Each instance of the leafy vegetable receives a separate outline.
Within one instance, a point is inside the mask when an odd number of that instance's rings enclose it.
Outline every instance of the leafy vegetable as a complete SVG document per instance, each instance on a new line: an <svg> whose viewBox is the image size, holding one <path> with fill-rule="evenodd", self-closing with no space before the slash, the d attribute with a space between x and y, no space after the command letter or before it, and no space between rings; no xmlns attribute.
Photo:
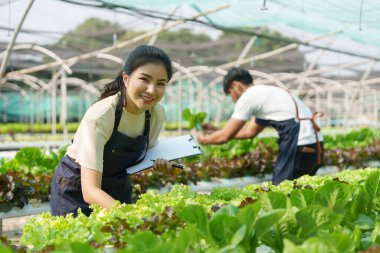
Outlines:
<svg viewBox="0 0 380 253"><path fill-rule="evenodd" d="M202 130L202 124L205 119L207 115L205 112L195 113L194 113L188 108L187 108L182 111L182 115L183 119L189 122L189 126L187 126L191 129L195 127L198 130Z"/></svg>

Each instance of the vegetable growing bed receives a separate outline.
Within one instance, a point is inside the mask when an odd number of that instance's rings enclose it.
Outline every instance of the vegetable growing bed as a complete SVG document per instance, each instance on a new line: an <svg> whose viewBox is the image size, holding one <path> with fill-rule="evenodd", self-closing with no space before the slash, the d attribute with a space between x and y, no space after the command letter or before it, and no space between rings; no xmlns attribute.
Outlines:
<svg viewBox="0 0 380 253"><path fill-rule="evenodd" d="M219 146L203 147L205 155L181 161L186 165L186 169L173 169L169 171L154 171L150 170L131 176L134 184L134 196L138 196L151 188L159 189L168 185L183 184L189 185L204 181L214 181L218 179L242 178L267 174L271 174L273 169L277 151L276 138L264 138L251 140L237 141ZM53 173L58 163L65 152L65 148L48 152L44 149L28 147L18 151L14 159L0 159L0 212L8 212L14 207L21 208L30 202L49 202L49 188ZM365 167L370 160L380 160L380 131L376 129L363 129L345 135L325 136L325 165L336 166L340 169L351 167L356 168Z"/></svg>
<svg viewBox="0 0 380 253"><path fill-rule="evenodd" d="M109 211L96 207L89 218L80 213L76 219L71 216L64 217L52 217L48 212L31 219L24 228L24 233L20 241L24 248L34 252L140 252L255 252L261 245L265 245L269 252L348 252L377 252L380 248L380 169L369 168L355 171L346 170L336 175L314 176L305 176L294 181L286 181L277 186L273 186L269 182L258 185L250 185L243 188L215 188L208 194L200 194L190 191L189 186L177 185L169 193L160 194L156 189L146 192L134 205L118 204Z"/></svg>

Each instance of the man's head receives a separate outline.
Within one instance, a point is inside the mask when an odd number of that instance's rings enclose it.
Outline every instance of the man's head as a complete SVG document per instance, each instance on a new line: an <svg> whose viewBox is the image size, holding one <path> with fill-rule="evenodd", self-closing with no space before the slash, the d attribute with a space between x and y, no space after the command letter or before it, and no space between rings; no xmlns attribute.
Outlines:
<svg viewBox="0 0 380 253"><path fill-rule="evenodd" d="M236 102L237 100L241 95L248 87L252 85L253 81L252 77L248 71L242 68L238 68L234 67L234 68L230 69L227 74L224 78L223 83L223 88L226 95L231 95L233 101Z"/></svg>

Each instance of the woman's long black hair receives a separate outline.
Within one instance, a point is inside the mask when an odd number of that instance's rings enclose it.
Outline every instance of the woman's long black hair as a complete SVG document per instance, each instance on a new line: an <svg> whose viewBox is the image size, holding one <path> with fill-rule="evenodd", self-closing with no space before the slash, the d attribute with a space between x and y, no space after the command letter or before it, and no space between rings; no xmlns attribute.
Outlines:
<svg viewBox="0 0 380 253"><path fill-rule="evenodd" d="M104 88L101 93L99 100L101 100L105 98L116 94L121 91L122 98L125 99L126 95L126 91L122 75L123 71L127 74L131 75L133 71L143 65L149 63L153 63L162 64L165 68L167 72L168 82L172 76L172 64L170 59L168 55L161 49L157 47L143 44L138 46L130 53L122 71L120 71L114 80L106 84ZM124 105L125 107L125 100Z"/></svg>

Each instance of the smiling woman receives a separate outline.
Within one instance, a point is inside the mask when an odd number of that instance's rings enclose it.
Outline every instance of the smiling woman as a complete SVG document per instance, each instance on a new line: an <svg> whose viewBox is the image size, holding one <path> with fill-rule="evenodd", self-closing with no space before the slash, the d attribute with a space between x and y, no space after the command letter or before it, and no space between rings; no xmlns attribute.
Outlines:
<svg viewBox="0 0 380 253"><path fill-rule="evenodd" d="M66 215L70 213L76 216L79 209L88 216L91 212L89 204L96 204L106 208L112 207L117 200L123 203L132 203L132 187L126 169L140 162L144 158L148 148L155 146L164 121L164 114L163 107L158 103L164 95L166 86L172 76L172 67L170 58L164 51L154 46L140 45L131 52L122 70L114 80L106 85L99 100L89 108L79 126L72 143L58 166L53 178L51 190L51 210L53 215ZM157 159L154 164L154 169L168 169L172 166L169 161L162 159Z"/></svg>
<svg viewBox="0 0 380 253"><path fill-rule="evenodd" d="M128 112L135 114L139 114L147 110L151 109L152 106L161 100L165 92L166 85L168 81L167 72L165 67L161 64L152 63L148 63L136 69L132 74L128 75L127 73L123 72L123 79L127 92L127 99L126 108Z"/></svg>

